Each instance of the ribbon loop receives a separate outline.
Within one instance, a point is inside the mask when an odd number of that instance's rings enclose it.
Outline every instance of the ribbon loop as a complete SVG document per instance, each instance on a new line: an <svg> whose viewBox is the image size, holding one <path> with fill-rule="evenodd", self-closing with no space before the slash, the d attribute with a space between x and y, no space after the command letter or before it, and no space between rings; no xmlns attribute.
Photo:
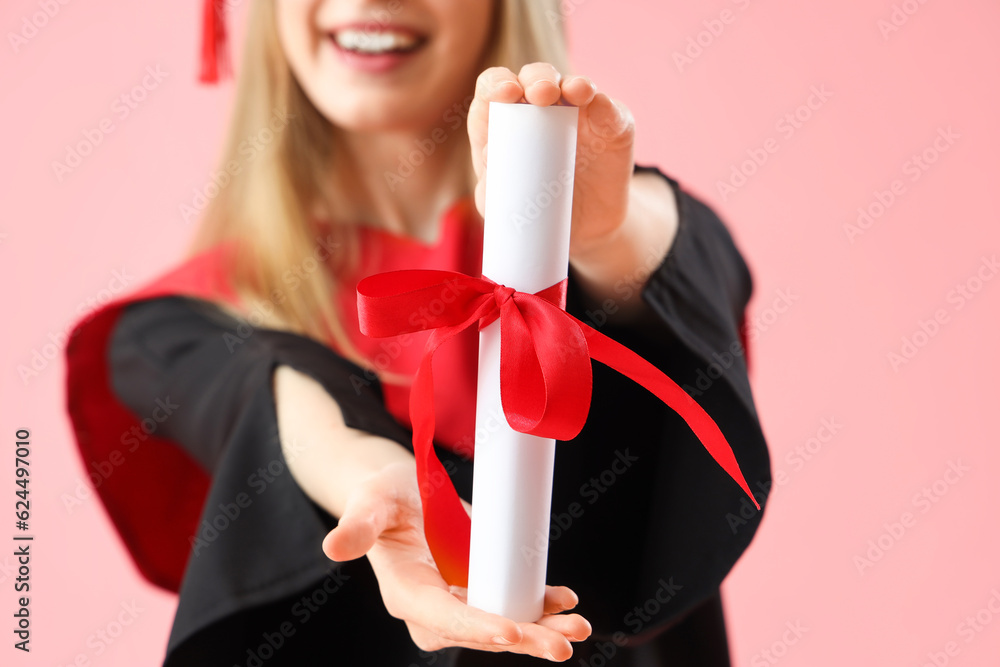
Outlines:
<svg viewBox="0 0 1000 667"><path fill-rule="evenodd" d="M500 386L503 411L510 426L519 432L561 440L576 438L586 422L592 395L592 359L605 364L651 391L668 406L678 412L719 465L734 479L759 509L732 450L718 426L700 405L660 370L625 347L565 312L567 280L530 295L489 280L447 271L411 270L390 272L367 277L358 284L358 310L362 333L376 338L432 329L410 393L410 413L427 542L443 577L450 585L467 586L470 521L449 477L433 450L434 418L432 359L436 349L455 335L476 323L480 330L499 319L501 353Z"/></svg>
<svg viewBox="0 0 1000 667"><path fill-rule="evenodd" d="M589 411L592 387L592 370L586 340L576 323L569 319L560 307L536 295L517 293L508 309L501 308L501 361L500 376L501 402L510 426L518 431L536 436L567 440L574 438L582 429Z"/></svg>

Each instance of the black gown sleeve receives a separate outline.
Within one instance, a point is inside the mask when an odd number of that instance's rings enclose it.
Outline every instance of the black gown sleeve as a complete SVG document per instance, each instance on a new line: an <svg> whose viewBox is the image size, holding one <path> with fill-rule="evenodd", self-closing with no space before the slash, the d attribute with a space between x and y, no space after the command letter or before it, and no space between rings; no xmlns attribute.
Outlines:
<svg viewBox="0 0 1000 667"><path fill-rule="evenodd" d="M435 665L540 664L526 659L449 649L430 656L415 649L403 624L386 614L367 560L332 565L318 547L336 520L308 498L289 475L278 438L270 373L282 363L313 376L339 404L347 424L410 446L410 434L385 411L377 382L358 382L364 371L315 341L289 333L250 328L205 302L173 296L134 304L123 312L108 346L114 388L121 401L140 416L155 399L168 396L180 407L158 427L211 473L212 482L185 574L165 665L253 664L252 655L275 654L263 664L314 664L320 654L341 659L333 664ZM577 439L557 446L548 581L572 586L581 596L580 610L594 625L595 639L577 648L573 660L608 654L599 643L614 640L616 659L608 665L657 665L660 655L673 657L673 664L728 665L718 587L755 532L762 513L748 510L739 487L718 467L680 419L644 389L595 362L593 403L587 423ZM749 272L724 226L714 213L665 176L677 199L681 222L674 244L640 291L643 273L621 283L621 299L642 298L654 316L640 325L618 326L612 310L587 303L571 276L567 310L644 356L689 390L717 421L733 447L749 484L763 506L770 478L766 447L754 409L738 329L751 289ZM471 498L471 464L441 449L461 496Z"/></svg>
<svg viewBox="0 0 1000 667"><path fill-rule="evenodd" d="M339 657L346 664L408 664L420 656L402 623L386 614L367 559L334 565L321 551L322 537L337 524L335 518L309 499L291 477L279 442L271 379L272 370L283 363L312 376L338 402L347 425L409 445L409 434L385 411L377 383L356 382L363 370L312 340L289 333L250 328L207 303L177 296L135 303L124 311L108 344L114 390L120 401L138 415L158 397L177 406L156 433L180 445L211 474L211 483L183 580L164 665L192 667L236 664L309 665Z"/></svg>

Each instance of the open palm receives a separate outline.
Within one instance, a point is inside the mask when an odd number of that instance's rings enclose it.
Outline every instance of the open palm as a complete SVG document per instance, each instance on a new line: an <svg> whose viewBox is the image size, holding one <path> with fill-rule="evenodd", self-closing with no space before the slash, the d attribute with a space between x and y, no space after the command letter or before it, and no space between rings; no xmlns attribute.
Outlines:
<svg viewBox="0 0 1000 667"><path fill-rule="evenodd" d="M559 614L577 605L577 596L567 587L546 587L544 617L533 623L519 623L466 605L466 589L447 585L439 572L425 540L415 467L412 463L398 463L386 467L363 483L351 497L337 527L324 539L323 550L334 561L347 561L366 555L378 580L383 601L389 614L405 622L415 644L426 652L456 646L488 651L510 651L558 661L566 660L572 656L570 641L579 641L589 636L591 630L588 622L577 614Z"/></svg>

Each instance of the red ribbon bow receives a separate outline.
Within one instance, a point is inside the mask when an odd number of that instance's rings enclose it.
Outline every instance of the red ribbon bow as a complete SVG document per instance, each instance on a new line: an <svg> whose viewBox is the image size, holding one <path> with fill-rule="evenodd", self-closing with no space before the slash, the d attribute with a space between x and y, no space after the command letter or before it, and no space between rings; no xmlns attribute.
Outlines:
<svg viewBox="0 0 1000 667"><path fill-rule="evenodd" d="M535 294L520 292L488 280L450 271L411 270L382 273L364 279L357 285L360 330L370 337L385 337L432 329L411 388L409 404L426 539L442 576L451 585L467 586L471 522L448 475L433 450L434 418L432 361L435 350L449 339L477 322L480 330L500 318L501 335L500 390L503 410L510 427L520 432L560 440L573 439L586 422L591 400L592 382L591 358L608 366L648 389L682 417L718 464L739 484L759 509L729 445L717 425L700 405L660 370L625 347L565 312L566 279Z"/></svg>

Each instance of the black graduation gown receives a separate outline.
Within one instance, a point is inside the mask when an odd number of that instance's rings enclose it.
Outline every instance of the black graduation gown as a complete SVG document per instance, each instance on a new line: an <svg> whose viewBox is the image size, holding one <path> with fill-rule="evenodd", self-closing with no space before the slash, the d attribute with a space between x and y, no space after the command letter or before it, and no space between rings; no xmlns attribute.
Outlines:
<svg viewBox="0 0 1000 667"><path fill-rule="evenodd" d="M360 387L350 379L364 372L325 346L296 334L260 329L245 338L236 332L240 323L205 301L171 296L128 305L115 327L108 348L114 392L138 416L165 396L178 406L156 433L183 446L212 478L181 589L164 665L374 665L385 666L542 664L532 658L455 649L426 654L414 646L403 623L387 615L367 559L335 565L322 554L320 542L337 521L304 494L286 468L278 439L271 375L276 365L287 364L315 378L339 404L347 424L411 447L408 434L383 407L378 383ZM593 638L576 646L570 664L630 666L730 664L718 587L756 532L761 516L694 437L679 417L638 385L595 362L592 406L585 428L573 442L558 443L547 581L572 587L580 596L578 611L594 625ZM767 449L753 403L739 330L752 287L750 273L721 220L707 207L665 176L674 190L680 214L679 230L670 252L653 271L641 293L623 281L620 298L642 298L654 316L640 326L618 327L601 309L586 308L571 276L567 310L648 359L696 397L728 437L750 487L763 507L771 481ZM471 499L472 464L444 449L438 449L462 497Z"/></svg>

